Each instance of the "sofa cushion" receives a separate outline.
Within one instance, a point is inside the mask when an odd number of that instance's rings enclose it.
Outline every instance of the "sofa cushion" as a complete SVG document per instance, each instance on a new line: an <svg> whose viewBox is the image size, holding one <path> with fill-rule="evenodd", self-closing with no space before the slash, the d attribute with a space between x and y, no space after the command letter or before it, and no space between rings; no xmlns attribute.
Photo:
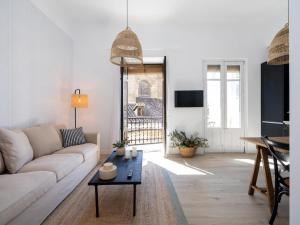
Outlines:
<svg viewBox="0 0 300 225"><path fill-rule="evenodd" d="M33 150L26 135L21 131L15 130L10 130L2 128L0 128L0 149L2 153L6 168L10 173L15 173L25 164L33 159Z"/></svg>
<svg viewBox="0 0 300 225"><path fill-rule="evenodd" d="M5 224L18 215L25 209L40 198L44 194L53 187L56 183L56 177L54 173L51 172L41 171L37 172L24 173L1 175L0 178L0 224Z"/></svg>
<svg viewBox="0 0 300 225"><path fill-rule="evenodd" d="M34 158L37 158L46 155L48 155L58 150L62 149L62 144L60 140L59 136L54 126L48 125L41 125L43 126L38 126L24 129L25 134L27 135L30 142L32 146L34 154Z"/></svg>
<svg viewBox="0 0 300 225"><path fill-rule="evenodd" d="M23 172L42 171L47 171L54 172L56 175L58 181L60 180L71 172L80 165L83 161L83 156L79 154L51 154L53 155L49 155L43 156L32 161L25 165L19 172Z"/></svg>
<svg viewBox="0 0 300 225"><path fill-rule="evenodd" d="M97 145L91 143L87 143L87 144L78 145L65 148L54 153L55 154L74 154L72 153L81 154L84 158L84 160L88 160L91 157L97 157Z"/></svg>
<svg viewBox="0 0 300 225"><path fill-rule="evenodd" d="M0 174L2 174L5 170L5 166L1 151L0 152Z"/></svg>
<svg viewBox="0 0 300 225"><path fill-rule="evenodd" d="M62 135L63 141L63 146L64 148L76 145L86 144L86 140L83 131L82 127L79 128L69 129L62 129L60 130Z"/></svg>
<svg viewBox="0 0 300 225"><path fill-rule="evenodd" d="M60 130L62 129L66 129L66 126L63 124L57 124L59 125L54 125L55 128L59 136L62 147L63 145L63 140L62 135Z"/></svg>

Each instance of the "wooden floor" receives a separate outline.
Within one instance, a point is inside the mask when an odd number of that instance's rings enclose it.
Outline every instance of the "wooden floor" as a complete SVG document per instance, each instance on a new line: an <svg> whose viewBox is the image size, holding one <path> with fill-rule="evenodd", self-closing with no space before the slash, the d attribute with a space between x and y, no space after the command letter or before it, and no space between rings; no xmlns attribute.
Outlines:
<svg viewBox="0 0 300 225"><path fill-rule="evenodd" d="M89 174L75 189L51 214L44 222L43 225L186 225L188 224L176 196L174 188L167 172L153 163L149 162L143 164L142 185L137 185L137 209L135 218L132 216L133 206L133 185L103 186L99 187L100 217L98 218L95 217L95 209L94 188L87 185L88 182L95 173L96 169Z"/></svg>
<svg viewBox="0 0 300 225"><path fill-rule="evenodd" d="M269 214L267 203L267 199L259 193L255 193L253 197L247 194L249 183L254 161L254 154L207 154L203 156L197 156L191 159L184 159L178 156L172 156L168 157L169 161L174 165L169 168L169 172L177 193L178 197L188 221L192 225L268 225ZM288 197L284 196L279 208L279 214L275 222L276 225L285 225L289 224L289 204ZM190 167L190 169L180 174L180 166ZM258 175L260 175L258 183L263 184L263 172Z"/></svg>
<svg viewBox="0 0 300 225"><path fill-rule="evenodd" d="M173 213L168 192L164 184L166 180L161 175L159 168L165 168L174 186L179 200L174 204L181 205L186 218L190 225L268 225L269 215L267 199L259 193L249 196L247 192L254 161L254 154L208 154L190 159L184 159L179 156L170 156L166 159L157 153L145 153L144 157L143 170L143 184L138 189L138 211L136 219L131 217L132 206L131 201L131 187L125 190L120 187L101 188L100 199L102 210L102 215L99 219L95 219L94 208L94 194L93 189L88 188L86 184L91 174L75 190L49 217L44 224L49 225L85 225L104 224L143 225L153 225L157 224L170 225L176 224L174 218L182 213ZM284 196L279 209L279 214L274 225L288 225L289 204L288 197ZM263 174L260 172L258 183L263 184ZM110 207L103 209L103 204ZM182 225L183 223L176 223Z"/></svg>

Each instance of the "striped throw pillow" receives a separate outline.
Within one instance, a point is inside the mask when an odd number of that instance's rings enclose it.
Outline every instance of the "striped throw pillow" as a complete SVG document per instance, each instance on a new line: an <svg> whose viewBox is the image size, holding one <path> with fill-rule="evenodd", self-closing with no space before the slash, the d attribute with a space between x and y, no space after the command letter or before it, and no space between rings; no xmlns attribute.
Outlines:
<svg viewBox="0 0 300 225"><path fill-rule="evenodd" d="M70 129L60 129L61 135L62 135L63 145L64 148L69 147L75 145L85 144L86 142L85 136L84 136L82 127L78 128Z"/></svg>

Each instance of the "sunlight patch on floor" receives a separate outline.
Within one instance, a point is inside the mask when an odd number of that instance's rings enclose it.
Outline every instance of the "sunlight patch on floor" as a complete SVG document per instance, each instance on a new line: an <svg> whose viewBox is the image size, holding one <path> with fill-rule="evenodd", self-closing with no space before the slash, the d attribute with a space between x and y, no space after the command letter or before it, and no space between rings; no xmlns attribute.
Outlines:
<svg viewBox="0 0 300 225"><path fill-rule="evenodd" d="M148 161L149 162L153 163L163 168L176 175L201 175L199 176L208 175L214 175L211 173L206 171L188 164L188 163L185 162L184 164L179 163L166 158L164 158L162 153L145 153L144 161L143 166L147 165Z"/></svg>
<svg viewBox="0 0 300 225"><path fill-rule="evenodd" d="M185 161L184 165L185 163L185 167L186 166L191 168L202 172L206 174L207 175L214 175L214 174L206 170L204 170L200 168L194 166Z"/></svg>
<svg viewBox="0 0 300 225"><path fill-rule="evenodd" d="M255 160L251 159L233 159L236 161L249 164L253 165L255 164ZM274 169L274 167L272 159L269 159L269 165L270 169ZM260 166L261 167L263 167L263 163L261 161Z"/></svg>

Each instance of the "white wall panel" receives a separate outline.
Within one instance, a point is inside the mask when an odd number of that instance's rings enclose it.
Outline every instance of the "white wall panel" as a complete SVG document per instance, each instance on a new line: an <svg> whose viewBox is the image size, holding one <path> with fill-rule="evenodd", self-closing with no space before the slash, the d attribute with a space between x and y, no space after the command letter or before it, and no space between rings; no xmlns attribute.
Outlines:
<svg viewBox="0 0 300 225"><path fill-rule="evenodd" d="M299 15L300 8L300 4L299 0L291 0L290 3L290 55L290 115L291 125L290 129L291 155L291 184L290 207L290 225L300 225L300 216L299 212L300 206L300 178L300 153L299 148L300 126L300 106L299 102L300 90L300 78L299 74L300 70L300 13Z"/></svg>
<svg viewBox="0 0 300 225"><path fill-rule="evenodd" d="M10 53L9 49L10 43L9 39L10 35L10 23L9 25L10 11L9 0L0 0L0 30L1 28L0 37L0 94L1 98L0 103L0 126L9 126L10 122L10 108L9 101L10 97L9 88L9 75Z"/></svg>
<svg viewBox="0 0 300 225"><path fill-rule="evenodd" d="M69 100L72 89L73 51L73 42L71 38L54 24L38 9L28 0L11 0L9 1L1 1L1 30L9 32L1 32L0 36L1 54L1 72L1 94L4 100L1 100L0 121L0 126L18 127L28 126L36 124L52 122L57 123L69 123L69 117L71 112ZM3 96L10 96L9 101ZM5 50L2 52L2 45ZM2 20L3 16L6 21Z"/></svg>

